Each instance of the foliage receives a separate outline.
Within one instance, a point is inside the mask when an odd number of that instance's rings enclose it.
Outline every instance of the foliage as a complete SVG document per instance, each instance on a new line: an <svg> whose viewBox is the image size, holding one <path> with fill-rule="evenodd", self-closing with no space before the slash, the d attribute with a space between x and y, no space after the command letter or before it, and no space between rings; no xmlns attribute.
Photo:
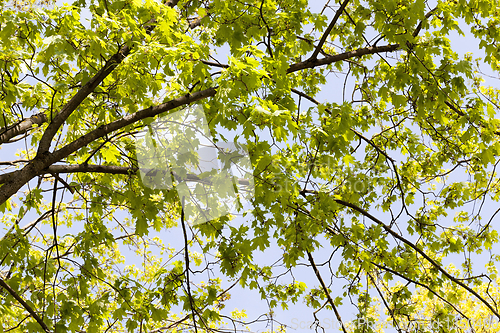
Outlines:
<svg viewBox="0 0 500 333"><path fill-rule="evenodd" d="M324 325L318 316L332 314L343 332L382 330L386 324L400 330L417 325L420 331L431 331L418 323L452 322L438 327L443 331L498 331L499 310L495 218L500 190L496 169L500 155L499 90L486 84L481 68L489 66L488 72L498 76L500 38L499 4L491 0L419 0L403 1L345 0L335 5L329 0L324 7L302 0L172 0L165 2L146 0L76 0L71 4L0 1L0 109L0 148L4 169L0 175L0 220L5 229L0 244L0 328L6 332L152 332L254 330L261 324L253 318L246 319L249 304L243 302L234 310L231 297L244 287L266 300L269 308L261 311L271 324L280 319L276 314L297 304L307 307L317 329ZM184 222L181 199L175 190L147 187L140 177L135 140L156 118L195 104L203 108L214 142L227 143L230 130L239 132L233 141L248 148L256 192L244 217L225 216L191 227ZM467 35L484 53L483 60L471 53L459 55L450 36ZM278 257L271 264L260 260L262 250ZM294 277L306 266L308 279ZM273 329L285 331L290 323Z"/></svg>

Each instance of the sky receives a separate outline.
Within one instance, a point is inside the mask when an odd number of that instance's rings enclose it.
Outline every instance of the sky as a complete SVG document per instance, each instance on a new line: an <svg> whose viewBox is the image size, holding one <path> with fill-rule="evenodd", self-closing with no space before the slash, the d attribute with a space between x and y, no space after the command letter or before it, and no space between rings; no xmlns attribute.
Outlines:
<svg viewBox="0 0 500 333"><path fill-rule="evenodd" d="M227 302L225 312L236 308L246 310L249 321L259 318L264 313L269 313L266 300L260 300L260 295L254 290L250 291L237 288L231 292L232 298ZM303 304L289 304L289 311L275 310L274 317L280 322L288 326L290 331L304 332L315 331L310 326L314 319L311 310ZM452 32L450 37L452 48L462 57L467 52L471 52L476 56L484 56L483 52L478 48L478 43L469 33L464 37ZM342 97L337 86L339 78L322 87L316 99L321 102L342 102ZM175 248L182 248L183 244L182 230L180 226L157 233L152 232L150 236L157 236L169 243ZM255 262L272 264L282 256L282 250L275 244L262 253L255 253ZM317 287L318 283L311 268L299 265L294 271L295 280L304 281L308 287ZM333 327L339 328L334 313L324 310L317 316L328 332L334 332ZM20 145L4 145L0 151L0 160L7 160ZM354 307L342 306L338 308L345 323L354 317ZM128 252L126 264L141 265L141 260L123 246L122 251ZM327 261L331 251L318 251L314 256L317 263ZM311 10L315 12L321 11L325 1L310 1ZM230 224L236 226L250 223L245 217L238 217ZM497 208L493 205L489 205L483 211L485 218L491 216ZM333 283L332 288L334 292L334 297L342 293L338 281ZM270 327L264 322L256 327L258 331L277 329L277 327ZM194 277L194 282L205 281L211 276L205 273ZM223 53L228 51L220 48L217 58L223 62L228 57ZM486 78L486 83L498 87L498 78ZM60 228L60 234L73 233L74 229ZM333 266L340 262L340 253L338 253L331 262ZM328 267L319 267L324 276L329 276ZM482 65L481 70L486 73L491 73L487 65ZM377 217L383 220L389 216L376 212ZM330 19L335 13L328 9L325 13ZM353 79L348 79L348 86L352 87L354 83ZM474 265L483 265L487 262L483 262L479 259ZM325 247L330 246L326 242L322 242ZM465 26L463 22L459 22L460 26ZM219 273L214 271L214 277ZM122 219L125 216L117 216Z"/></svg>
<svg viewBox="0 0 500 333"><path fill-rule="evenodd" d="M290 331L305 332L314 331L312 311L302 304L289 304L289 311L283 311L277 310L275 315L278 321L288 326ZM484 52L479 49L479 41L472 36L464 22L459 20L459 24L466 36L462 36L455 32L450 33L451 48L463 58L466 53L471 52L475 58L484 56ZM264 305L260 299L248 291L240 291L241 298L230 301L238 308L241 300L245 299L246 308L250 318L257 316L262 313ZM340 104L343 102L343 96L339 92L338 85L341 79L337 78L322 86L320 93L315 98L320 102L336 102ZM298 267L295 271L294 275L297 280L304 281L308 287L318 286L318 283L310 267ZM323 311L317 316L327 332L338 331L339 327L333 311ZM480 64L480 71L493 77L484 76L485 80L484 84L499 88L499 77L491 72L488 64ZM346 306L347 298L343 306L338 308L344 322L354 318L355 314L354 307ZM498 207L494 204L486 204L482 211L483 218L487 220L493 215ZM278 247L273 247L260 257L256 257L257 261L267 259L274 254L279 257L279 251ZM488 260L488 256L477 256L474 260L474 267L482 269ZM330 251L319 251L313 255L317 263L328 259ZM313 12L320 12L325 1L310 1L310 7ZM459 254L448 258L445 262L458 264L463 261ZM334 293L333 297L341 294L339 281L335 281L331 287ZM375 216L383 221L389 221L390 216L379 211L374 211ZM347 81L347 91L351 91L355 84L354 79L350 77ZM334 266L340 262L340 253L337 253L331 263ZM322 267L320 271L324 277L329 277L328 267ZM328 9L325 13L331 20L334 13ZM453 176L459 178L451 180L466 181L458 176ZM325 247L330 246L326 242L322 242ZM388 327L387 332L396 331ZM450 216L450 223L453 216ZM348 100L350 96L346 96Z"/></svg>

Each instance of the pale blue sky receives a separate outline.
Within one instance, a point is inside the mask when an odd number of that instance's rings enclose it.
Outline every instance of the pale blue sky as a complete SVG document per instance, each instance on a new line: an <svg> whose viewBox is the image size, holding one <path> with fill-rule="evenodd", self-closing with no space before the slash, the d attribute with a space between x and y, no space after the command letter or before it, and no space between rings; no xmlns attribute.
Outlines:
<svg viewBox="0 0 500 333"><path fill-rule="evenodd" d="M245 290L238 288L231 292L232 299L226 303L226 308L222 311L227 313L235 308L245 309L248 315L248 320L252 321L264 313L269 312L265 300L261 300L258 292ZM307 323L314 320L311 309L307 308L303 303L289 304L290 309L286 312L276 308L275 318L280 322L293 328L297 327L296 332L307 332L315 330L306 328ZM484 55L478 48L478 42L469 35L463 37L453 32L450 37L452 44L452 48L462 56L467 52L472 52L476 57ZM342 95L339 91L338 84L343 79L336 79L322 88L316 99L322 102L342 102ZM182 230L179 226L172 229L164 230L159 233L151 233L151 236L156 235L162 238L165 242L169 242L172 247L179 249L183 247ZM294 269L294 276L297 280L305 282L308 287L319 286L311 267L299 266ZM281 257L282 250L275 244L262 253L255 253L255 262L271 264ZM324 325L338 327L334 312L324 310L317 315ZM0 160L10 160L15 150L22 145L22 140L18 144L4 145L0 151ZM329 244L324 241L325 250L314 254L316 263L318 264L328 259L330 255ZM342 306L340 308L342 319L346 322L354 316L354 307ZM127 264L133 264L140 265L141 258L136 257L134 253L127 250L123 245L122 250L126 251L131 255L127 257ZM483 211L486 220L495 212L497 203L488 205ZM324 5L323 1L311 1L311 10L318 13ZM335 296L341 295L340 282L334 282L332 288ZM242 223L250 223L244 218L239 217L230 224L236 226ZM193 281L206 281L208 277L205 273L193 277ZM373 210L374 215L382 220L390 216ZM74 233L75 229L66 229L61 227L58 234ZM487 78L487 83L498 87L498 79ZM227 59L221 48L217 58L223 62ZM326 266L320 269L325 279L330 276ZM332 261L333 265L338 264L340 259L340 253L337 253ZM480 68L486 73L492 73L486 64ZM477 260L474 264L479 266L484 265L486 261ZM334 15L331 10L325 12L330 18ZM348 86L352 87L354 83L352 79L348 81ZM271 329L262 324L260 330ZM308 105L306 101L302 100L302 107ZM284 281L291 282L290 277L286 277ZM230 280L225 285L231 285ZM331 329L326 332L335 332ZM216 276L217 271L213 271Z"/></svg>

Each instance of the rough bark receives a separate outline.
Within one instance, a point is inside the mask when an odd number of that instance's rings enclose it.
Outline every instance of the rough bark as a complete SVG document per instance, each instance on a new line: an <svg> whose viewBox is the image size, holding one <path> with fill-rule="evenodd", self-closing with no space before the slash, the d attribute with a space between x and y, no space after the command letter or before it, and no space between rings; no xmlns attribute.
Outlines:
<svg viewBox="0 0 500 333"><path fill-rule="evenodd" d="M15 124L6 128L0 135L0 145L8 142L13 138L20 135L24 134L34 127L32 125L40 125L48 120L47 119L44 113L39 113L34 115L29 118L26 118Z"/></svg>
<svg viewBox="0 0 500 333"><path fill-rule="evenodd" d="M214 96L216 92L216 88L208 88L208 89L191 94L186 95L157 106L150 107L129 115L105 125L99 127L60 149L52 153L47 151L39 154L23 168L10 174L9 178L0 189L0 206L28 182L51 165L60 161L84 146L105 135L141 120L149 117L153 117L164 112L171 110L180 106L189 104L201 99Z"/></svg>

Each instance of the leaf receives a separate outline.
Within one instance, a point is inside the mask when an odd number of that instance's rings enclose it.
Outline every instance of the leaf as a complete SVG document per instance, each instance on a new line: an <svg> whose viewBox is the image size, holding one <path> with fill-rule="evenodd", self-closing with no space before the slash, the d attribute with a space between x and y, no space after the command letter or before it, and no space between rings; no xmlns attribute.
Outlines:
<svg viewBox="0 0 500 333"><path fill-rule="evenodd" d="M500 199L497 165L500 157L500 121L497 116L500 91L490 80L500 75L498 6L490 1L442 1L430 12L425 1L347 1L345 10L310 1L175 1L133 0L51 3L47 0L1 1L0 6L0 139L1 159L0 188L2 277L24 302L4 292L0 298L1 330L43 332L26 304L45 321L51 332L141 332L201 330L222 331L232 326L251 331L259 330L259 320L242 323L244 310L224 311L230 307L258 309L255 318L277 319L277 306L286 318L294 309L291 303L301 303L301 317L312 318L330 298L339 308L347 331L383 331L387 323L400 328L447 319L463 331L484 331L483 318L500 317L495 309L500 299L498 272L496 208ZM248 159L232 154L207 156L198 151L207 148L222 151L226 144L248 148ZM319 322L293 321L300 328L333 329L318 313ZM226 166L225 173L208 170L198 162ZM391 309L388 320L380 310L385 305ZM361 320L369 327L352 327ZM461 43L470 51L462 57ZM257 295L263 303L249 303ZM285 331L285 323L274 330ZM320 280L329 288L326 295Z"/></svg>
<svg viewBox="0 0 500 333"><path fill-rule="evenodd" d="M105 161L110 164L114 164L114 165L118 164L118 158L120 155L120 153L116 147L117 146L111 145L107 145L101 149L101 153Z"/></svg>
<svg viewBox="0 0 500 333"><path fill-rule="evenodd" d="M349 165L354 163L355 161L354 157L350 155L344 155L343 160L346 165L349 166Z"/></svg>

